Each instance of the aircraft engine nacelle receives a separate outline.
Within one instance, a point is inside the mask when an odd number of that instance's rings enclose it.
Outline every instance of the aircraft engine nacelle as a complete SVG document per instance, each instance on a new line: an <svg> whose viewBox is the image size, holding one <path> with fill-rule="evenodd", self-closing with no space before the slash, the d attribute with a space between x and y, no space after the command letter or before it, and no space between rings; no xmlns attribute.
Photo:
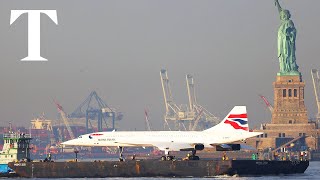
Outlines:
<svg viewBox="0 0 320 180"><path fill-rule="evenodd" d="M239 144L224 144L220 145L217 145L216 147L216 151L237 151L241 149L241 145Z"/></svg>
<svg viewBox="0 0 320 180"><path fill-rule="evenodd" d="M203 150L204 149L204 145L202 144L195 144L194 146L194 150Z"/></svg>
<svg viewBox="0 0 320 180"><path fill-rule="evenodd" d="M204 145L202 144L194 144L193 147L180 149L180 151L190 151L199 150L203 150L204 149Z"/></svg>

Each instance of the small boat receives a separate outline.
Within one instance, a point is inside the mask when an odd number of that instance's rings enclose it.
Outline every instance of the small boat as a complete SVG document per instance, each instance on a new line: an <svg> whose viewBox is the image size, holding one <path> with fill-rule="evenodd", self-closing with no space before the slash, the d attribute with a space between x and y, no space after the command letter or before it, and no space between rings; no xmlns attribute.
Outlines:
<svg viewBox="0 0 320 180"><path fill-rule="evenodd" d="M15 133L10 130L9 133L3 134L3 140L4 142L2 150L0 152L0 177L11 177L16 176L15 172L10 168L8 167L8 163L11 162L29 162L30 160L30 140L32 139L30 135L29 134L19 133Z"/></svg>

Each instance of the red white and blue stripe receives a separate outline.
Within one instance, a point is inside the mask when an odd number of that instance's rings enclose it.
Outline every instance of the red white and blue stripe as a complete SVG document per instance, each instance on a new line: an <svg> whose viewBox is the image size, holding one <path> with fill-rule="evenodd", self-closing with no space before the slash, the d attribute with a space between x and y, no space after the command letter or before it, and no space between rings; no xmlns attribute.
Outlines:
<svg viewBox="0 0 320 180"><path fill-rule="evenodd" d="M241 129L247 131L249 130L248 123L247 114L230 114L224 122L225 124L229 124L235 129Z"/></svg>
<svg viewBox="0 0 320 180"><path fill-rule="evenodd" d="M104 134L98 133L92 133L94 134L90 134L89 137L91 139L96 136L100 136Z"/></svg>

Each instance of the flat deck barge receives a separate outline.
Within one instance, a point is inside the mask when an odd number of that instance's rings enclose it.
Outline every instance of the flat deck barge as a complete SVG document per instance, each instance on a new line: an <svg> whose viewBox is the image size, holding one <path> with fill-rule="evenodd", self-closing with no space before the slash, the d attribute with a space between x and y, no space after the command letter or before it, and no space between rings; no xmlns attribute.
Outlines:
<svg viewBox="0 0 320 180"><path fill-rule="evenodd" d="M221 175L234 175L236 174L240 176L264 175L285 174L304 173L309 165L309 161L278 161L256 160L189 160L185 161L181 160L168 161L154 160L148 159L150 160L130 160L121 162L117 161L80 162L31 162L9 163L9 167L13 169L20 177L35 178L81 178L85 177L89 178L118 177L211 177Z"/></svg>

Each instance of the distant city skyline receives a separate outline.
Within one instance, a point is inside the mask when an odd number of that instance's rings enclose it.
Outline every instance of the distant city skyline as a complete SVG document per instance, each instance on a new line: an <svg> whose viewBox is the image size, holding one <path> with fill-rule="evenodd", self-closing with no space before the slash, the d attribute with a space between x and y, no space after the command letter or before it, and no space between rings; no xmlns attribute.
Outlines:
<svg viewBox="0 0 320 180"><path fill-rule="evenodd" d="M58 113L52 99L56 99L63 106L66 112L70 113L78 107L92 91L96 91L106 103L124 113L124 119L118 122L121 130L144 130L144 108L148 109L153 129L163 129L164 105L159 73L162 68L168 70L173 98L177 104L188 104L185 75L190 73L194 77L198 103L221 119L236 105L247 105L250 128L258 128L260 124L271 122L271 114L258 95L263 94L273 105L273 82L279 69L279 62L277 56L277 31L280 24L279 15L273 0L267 1L244 0L240 1L212 0L145 0L113 1L103 0L88 1L80 0L66 1L58 0L52 1L30 0L25 1L11 0L2 0L0 6L0 44L1 54L0 77L1 90L0 97L0 126L8 126L10 122L17 126L30 126L30 121L43 113L49 119L56 119ZM318 34L320 23L317 19L320 0L303 1L299 0L280 0L282 8L290 10L291 16L297 30L296 51L297 64L306 84L305 99L309 117L313 118L317 110L310 71L314 69L320 69L318 57L320 38ZM41 55L47 58L49 62L20 62L27 54L27 18L24 14L10 26L10 11L15 9L53 9L57 11L59 25L55 25L49 18L43 15L41 19Z"/></svg>

